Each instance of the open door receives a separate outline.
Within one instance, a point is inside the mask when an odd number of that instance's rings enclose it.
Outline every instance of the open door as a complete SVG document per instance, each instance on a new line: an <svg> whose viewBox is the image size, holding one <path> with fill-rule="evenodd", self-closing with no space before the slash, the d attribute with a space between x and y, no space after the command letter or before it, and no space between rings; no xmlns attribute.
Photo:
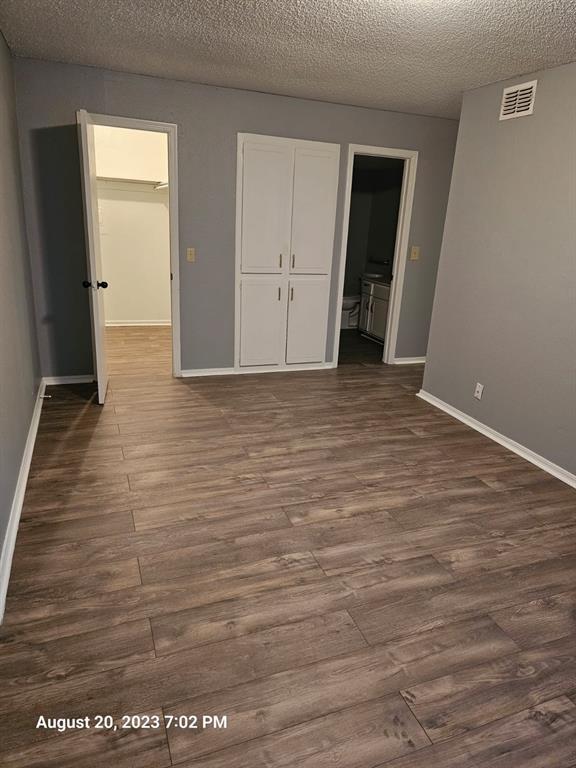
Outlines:
<svg viewBox="0 0 576 768"><path fill-rule="evenodd" d="M85 235L87 256L88 278L83 285L90 293L90 301L93 343L94 371L98 387L98 403L103 404L105 400L108 382L105 339L105 320L103 291L108 285L102 276L96 169L94 124L89 113L84 110L78 110L77 117L82 177L82 184L84 205Z"/></svg>

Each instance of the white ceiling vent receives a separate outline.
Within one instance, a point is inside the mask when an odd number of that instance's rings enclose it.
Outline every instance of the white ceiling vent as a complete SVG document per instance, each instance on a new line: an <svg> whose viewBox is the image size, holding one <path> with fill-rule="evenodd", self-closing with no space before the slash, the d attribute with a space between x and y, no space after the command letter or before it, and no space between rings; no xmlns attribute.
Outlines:
<svg viewBox="0 0 576 768"><path fill-rule="evenodd" d="M505 120L529 115L533 113L537 80L532 81L508 87L503 90L502 100L500 114L500 120Z"/></svg>

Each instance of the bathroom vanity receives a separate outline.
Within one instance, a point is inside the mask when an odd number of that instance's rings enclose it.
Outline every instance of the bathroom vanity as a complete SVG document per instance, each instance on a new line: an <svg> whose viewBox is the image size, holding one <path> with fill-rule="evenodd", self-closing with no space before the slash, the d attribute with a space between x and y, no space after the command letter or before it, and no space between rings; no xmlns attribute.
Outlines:
<svg viewBox="0 0 576 768"><path fill-rule="evenodd" d="M391 284L384 282L384 277L379 275L365 274L361 281L361 299L359 323L359 329L362 334L384 343L387 322Z"/></svg>

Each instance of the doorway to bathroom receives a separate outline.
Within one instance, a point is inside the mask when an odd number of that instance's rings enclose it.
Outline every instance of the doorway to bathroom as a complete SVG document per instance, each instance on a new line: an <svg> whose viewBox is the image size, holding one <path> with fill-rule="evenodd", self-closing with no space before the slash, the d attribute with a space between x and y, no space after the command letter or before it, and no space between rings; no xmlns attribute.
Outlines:
<svg viewBox="0 0 576 768"><path fill-rule="evenodd" d="M394 363L397 336L416 170L417 152L352 145L349 151L342 244L340 284L341 309L336 320L335 353L339 364L369 364Z"/></svg>

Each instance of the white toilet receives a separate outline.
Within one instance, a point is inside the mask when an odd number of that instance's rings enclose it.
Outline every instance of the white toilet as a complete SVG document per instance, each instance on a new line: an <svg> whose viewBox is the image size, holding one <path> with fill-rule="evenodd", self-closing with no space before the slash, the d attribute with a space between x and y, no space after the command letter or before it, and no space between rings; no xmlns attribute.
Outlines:
<svg viewBox="0 0 576 768"><path fill-rule="evenodd" d="M347 329L358 328L359 322L360 296L344 296L343 299L341 319L341 329Z"/></svg>

